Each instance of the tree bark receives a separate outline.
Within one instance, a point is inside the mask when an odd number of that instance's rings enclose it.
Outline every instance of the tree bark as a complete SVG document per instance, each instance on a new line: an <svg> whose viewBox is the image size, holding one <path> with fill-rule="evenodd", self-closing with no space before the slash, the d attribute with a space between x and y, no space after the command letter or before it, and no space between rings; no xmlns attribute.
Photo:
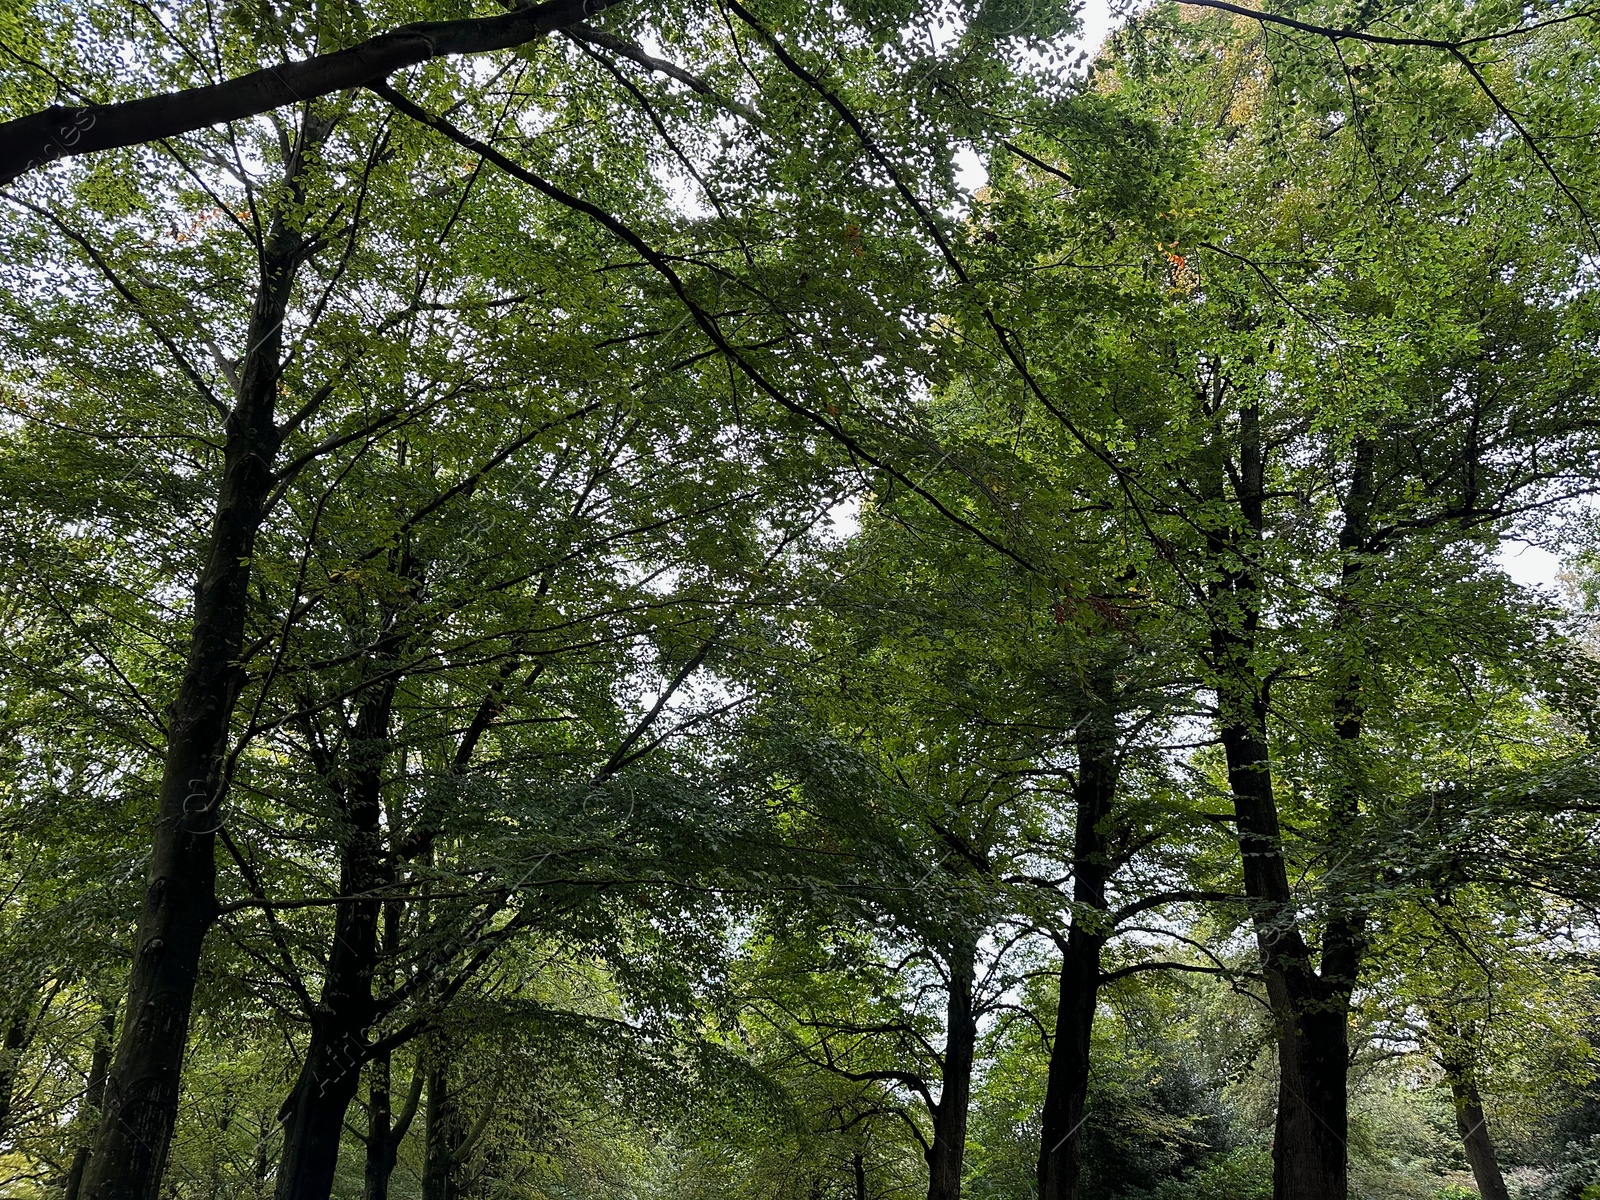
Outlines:
<svg viewBox="0 0 1600 1200"><path fill-rule="evenodd" d="M578 24L608 7L612 0L550 0L546 3L488 17L405 25L349 48L295 62L287 62L215 84L113 104L52 107L0 124L0 186L56 160L115 148L141 145L381 81L395 72L439 57L475 54L525 45L565 26Z"/></svg>
<svg viewBox="0 0 1600 1200"><path fill-rule="evenodd" d="M1472 1075L1468 1073L1464 1075L1452 1075L1450 1080L1455 1107L1458 1130L1481 1197L1485 1200L1509 1200L1509 1194L1488 1129L1480 1095Z"/></svg>
<svg viewBox="0 0 1600 1200"><path fill-rule="evenodd" d="M347 750L348 760L334 784L341 793L347 830L341 848L340 896L364 898L338 904L319 1008L313 1016L311 1040L296 1085L278 1115L284 1129L284 1146L275 1193L277 1200L327 1200L332 1188L346 1112L354 1098L368 1053L368 1033L376 1015L373 985L379 957L380 890L391 878L381 833L382 773L390 751L390 725L396 681L389 673L359 708Z"/></svg>
<svg viewBox="0 0 1600 1200"><path fill-rule="evenodd" d="M373 1056L369 1065L369 1115L364 1174L363 1200L388 1200L389 1184L397 1159L398 1149L412 1123L422 1092L424 1074L420 1063L414 1068L412 1082L399 1114L392 1112L392 1053L384 1049ZM383 912L383 959L391 962L399 951L402 904L399 900L385 901Z"/></svg>
<svg viewBox="0 0 1600 1200"><path fill-rule="evenodd" d="M1265 460L1257 409L1247 402L1239 413L1239 456L1233 489L1243 528L1216 528L1208 534L1210 554L1220 571L1210 590L1212 665L1217 674L1218 723L1232 796L1245 888L1274 1020L1279 1059L1279 1098L1273 1147L1275 1200L1347 1200L1347 1153L1348 992L1344 978L1331 982L1318 974L1299 924L1283 846L1275 797L1268 736L1269 686L1254 663L1261 617L1259 558L1264 534ZM1219 500L1225 493L1220 443L1209 465L1208 491ZM1358 944L1351 942L1346 973L1353 976Z"/></svg>
<svg viewBox="0 0 1600 1200"><path fill-rule="evenodd" d="M84 1096L84 1104L92 1111L98 1113L102 1106L115 1032L115 1006L108 1006L102 1018L91 1059ZM89 1146L80 1146L76 1151L64 1185L63 1200L79 1200L84 1173L90 1156Z"/></svg>
<svg viewBox="0 0 1600 1200"><path fill-rule="evenodd" d="M1350 484L1342 503L1343 520L1340 533L1341 570L1334 622L1335 652L1345 659L1338 665L1332 707L1341 760L1332 791L1327 824L1328 857L1348 871L1355 852L1365 782L1363 768L1356 751L1364 730L1363 678L1367 654L1362 629L1366 611L1359 592L1367 571L1367 557L1372 551L1371 512L1374 490L1374 448L1370 439L1362 437L1354 443ZM1347 1006L1356 985L1367 944L1367 912L1359 895L1338 895L1338 878L1334 878L1320 974L1342 1006Z"/></svg>
<svg viewBox="0 0 1600 1200"><path fill-rule="evenodd" d="M1485 1200L1509 1200L1509 1193L1488 1128L1480 1094L1478 1089L1471 1029L1429 1013L1428 1022L1435 1041L1440 1047L1439 1062L1451 1089L1458 1131L1480 1195Z"/></svg>
<svg viewBox="0 0 1600 1200"><path fill-rule="evenodd" d="M392 1054L383 1050L372 1056L367 1067L368 1089L368 1117L363 1178L363 1200L387 1200L390 1176L394 1165L394 1159L390 1152L392 1132L392 1095L391 1090Z"/></svg>
<svg viewBox="0 0 1600 1200"><path fill-rule="evenodd" d="M397 1160L398 1150L412 1123L422 1095L426 1075L420 1064L414 1070L410 1087L398 1115L392 1111L392 1063L390 1054L385 1052L373 1058L370 1069L373 1082L370 1086L371 1101L364 1181L363 1200L388 1200L390 1180Z"/></svg>
<svg viewBox="0 0 1600 1200"><path fill-rule="evenodd" d="M864 1155L858 1151L852 1155L852 1163L855 1200L868 1200L868 1187Z"/></svg>
<svg viewBox="0 0 1600 1200"><path fill-rule="evenodd" d="M1095 675L1092 705L1079 722L1076 743L1079 766L1074 788L1075 814L1073 861L1074 913L1063 956L1059 979L1057 1019L1048 1070L1038 1169L1039 1200L1075 1200L1083 1157L1083 1126L1089 1079L1092 1029L1098 1002L1102 950L1110 932L1106 896L1111 870L1105 822L1112 812L1119 771L1112 691L1116 682L1109 662Z"/></svg>
<svg viewBox="0 0 1600 1200"><path fill-rule="evenodd" d="M941 1095L933 1109L934 1135L925 1155L929 1166L928 1200L959 1200L971 1094L971 1083L977 1032L973 997L976 945L970 940L955 945L948 964L950 977L947 1006L946 1043L941 1065Z"/></svg>
<svg viewBox="0 0 1600 1200"><path fill-rule="evenodd" d="M425 1055L416 1063L409 1092L397 1117L392 1112L392 1055L386 1050L374 1058L371 1065L369 1124L364 1181L364 1200L388 1200L389 1183L397 1158L398 1150L416 1114L428 1075ZM458 776L466 774L477 745L503 708L503 682L515 671L515 658L502 665L499 680L488 690L452 756L451 771ZM393 857L400 859L418 857L430 863L438 830L437 815L424 812L419 819L417 828L394 848ZM400 922L406 906L402 900L386 900L383 910L383 958L393 962L400 950ZM400 826L398 810L390 813L389 828L396 831Z"/></svg>
<svg viewBox="0 0 1600 1200"><path fill-rule="evenodd" d="M7 1024L3 1040L0 1044L0 1145L10 1136L15 1098L16 1079L22 1056L30 1040L34 1016L31 1005L21 1004L13 1013Z"/></svg>
<svg viewBox="0 0 1600 1200"><path fill-rule="evenodd" d="M459 1154L464 1135L458 1101L451 1088L448 1055L443 1035L437 1035L430 1039L427 1053L426 1159L422 1183L422 1200L461 1200L461 1166Z"/></svg>
<svg viewBox="0 0 1600 1200"><path fill-rule="evenodd" d="M1347 1003L1316 974L1295 914L1273 796L1265 728L1265 701L1248 703L1248 722L1225 725L1222 736L1234 798L1246 887L1276 1029L1280 1075L1274 1150L1274 1200L1345 1200L1347 1193Z"/></svg>
<svg viewBox="0 0 1600 1200"><path fill-rule="evenodd" d="M1340 882L1334 878L1320 965L1316 970L1296 924L1273 795L1266 725L1266 684L1258 683L1248 706L1240 696L1234 711L1248 714L1249 728L1234 733L1229 753L1230 777L1237 760L1251 821L1249 837L1262 871L1252 891L1247 857L1247 894L1260 901L1275 948L1274 965L1267 973L1268 989L1280 1027L1278 1130L1275 1145L1275 1196L1280 1200L1299 1196L1343 1199L1347 1193L1349 1007L1365 951L1367 914L1358 897L1338 894ZM1335 730L1344 761L1331 793L1326 842L1340 864L1349 859L1360 815L1361 778L1354 750L1363 733L1361 605L1357 591L1364 575L1370 533L1374 456L1372 442L1362 437L1354 445L1350 484L1342 505L1340 586L1334 623L1335 651L1346 658L1338 667L1332 704ZM1246 846L1246 823L1240 818L1240 849ZM1260 529L1259 502L1249 512ZM1262 487L1257 464L1251 486Z"/></svg>
<svg viewBox="0 0 1600 1200"><path fill-rule="evenodd" d="M169 736L159 793L152 851L121 1036L108 1078L104 1109L82 1185L88 1200L156 1200L177 1112L180 1078L203 942L215 916L215 843L224 788L223 760L233 711L245 678L240 656L245 633L253 547L274 479L273 466L282 440L273 415L282 365L282 326L298 271L309 252L308 243L288 215L303 202L304 165L325 128L308 118L286 166L286 202L273 214L260 253L260 276L234 405L224 425L224 463L205 562L196 588L194 617L185 669L169 717Z"/></svg>

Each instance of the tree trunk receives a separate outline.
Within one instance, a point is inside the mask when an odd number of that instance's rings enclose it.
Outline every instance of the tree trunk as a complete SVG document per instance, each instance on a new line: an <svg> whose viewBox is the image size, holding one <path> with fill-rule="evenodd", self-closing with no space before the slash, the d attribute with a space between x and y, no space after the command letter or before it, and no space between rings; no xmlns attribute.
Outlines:
<svg viewBox="0 0 1600 1200"><path fill-rule="evenodd" d="M91 1111L98 1112L102 1106L115 1031L115 1007L108 1006L102 1018L91 1059L83 1102ZM89 1146L80 1146L76 1151L64 1185L63 1200L79 1200L84 1173L90 1156Z"/></svg>
<svg viewBox="0 0 1600 1200"><path fill-rule="evenodd" d="M383 903L378 894L390 876L381 833L382 773L388 757L395 679L391 673L360 706L347 750L348 763L333 783L341 793L347 829L341 849L340 896L364 898L338 904L319 1010L314 1014L312 1035L297 1083L279 1115L284 1128L284 1147L276 1185L276 1200L327 1200L332 1188L346 1113L355 1095L368 1053L368 1033L376 1015L373 985L379 957L378 924Z"/></svg>
<svg viewBox="0 0 1600 1200"><path fill-rule="evenodd" d="M363 1026L352 1027L330 1018L314 1031L300 1075L279 1119L284 1128L284 1144L274 1190L275 1200L325 1200L331 1191L341 1140L345 1113L356 1092L366 1048Z"/></svg>
<svg viewBox="0 0 1600 1200"><path fill-rule="evenodd" d="M1368 786L1358 751L1364 728L1363 678L1367 671L1366 641L1362 631L1368 608L1360 594L1372 541L1370 516L1374 489L1374 448L1369 438L1358 438L1354 446L1350 483L1342 504L1343 521L1340 533L1341 575L1334 620L1335 650L1344 660L1337 665L1332 703L1339 761L1330 798L1326 838L1328 859L1335 864L1323 881L1330 901L1320 975L1342 1009L1355 989L1367 944L1368 916L1360 889L1341 888L1338 873L1343 869L1347 877L1357 856L1362 798Z"/></svg>
<svg viewBox="0 0 1600 1200"><path fill-rule="evenodd" d="M976 943L967 940L954 947L949 963L950 983L948 996L946 1045L941 1066L941 1094L934 1111L934 1136L926 1154L929 1170L928 1200L959 1200L970 1102L971 1082L977 1032L973 1003Z"/></svg>
<svg viewBox="0 0 1600 1200"><path fill-rule="evenodd" d="M267 1195L271 1164L269 1153L269 1144L276 1125L264 1114L258 1133L252 1164L253 1195L258 1200L264 1200Z"/></svg>
<svg viewBox="0 0 1600 1200"><path fill-rule="evenodd" d="M444 1036L438 1034L430 1040L427 1052L426 1159L422 1183L422 1200L462 1200L460 1152L463 1137L462 1120L457 1098L451 1089L448 1055Z"/></svg>
<svg viewBox="0 0 1600 1200"><path fill-rule="evenodd" d="M1278 1127L1275 1145L1275 1196L1280 1200L1302 1196L1343 1200L1347 1193L1349 1006L1365 950L1367 915L1358 896L1341 895L1335 879L1319 971L1315 971L1295 921L1280 838L1268 756L1265 684L1256 684L1254 704L1236 704L1235 712L1248 713L1249 728L1236 732L1229 762L1238 761L1251 815L1250 838L1263 871L1252 889L1247 861L1247 894L1263 898L1277 960L1266 976L1280 1030ZM1328 807L1327 838L1330 853L1345 863L1354 845L1363 786L1355 748L1363 733L1361 622L1363 609L1358 593L1369 548L1374 456L1371 441L1361 437L1354 446L1350 484L1342 505L1340 588L1333 628L1346 661L1339 666L1332 704L1343 764ZM1241 849L1246 845L1244 818L1240 819Z"/></svg>
<svg viewBox="0 0 1600 1200"><path fill-rule="evenodd" d="M364 1200L387 1200L390 1180L397 1160L398 1149L410 1127L420 1104L426 1074L420 1064L414 1069L410 1087L398 1115L392 1112L392 1061L386 1051L372 1061L373 1079L363 1196Z"/></svg>
<svg viewBox="0 0 1600 1200"><path fill-rule="evenodd" d="M1489 1132L1476 1079L1470 1035L1454 1024L1438 1021L1430 1013L1429 1026L1444 1033L1444 1038L1435 1037L1444 1047L1440 1055L1440 1063L1451 1089L1458 1131L1480 1195L1485 1200L1509 1200L1509 1194Z"/></svg>
<svg viewBox="0 0 1600 1200"><path fill-rule="evenodd" d="M33 1028L33 1013L31 1005L21 1004L13 1013L7 1024L3 1041L0 1045L0 1144L4 1144L11 1132L17 1074Z"/></svg>
<svg viewBox="0 0 1600 1200"><path fill-rule="evenodd" d="M253 546L274 480L273 468L281 438L273 417L282 363L282 323L308 246L289 216L303 201L304 164L322 129L309 117L286 167L286 201L272 217L260 256L260 282L249 325L234 406L224 425L224 463L204 566L198 581L188 655L178 692L169 710L169 730L150 859L121 1036L109 1075L101 1120L82 1184L87 1200L157 1200L178 1106L180 1078L203 942L215 916L215 841L224 789L223 762L233 710L245 678L239 657L244 643Z"/></svg>
<svg viewBox="0 0 1600 1200"><path fill-rule="evenodd" d="M1284 1033L1281 1015L1279 1043L1280 1085L1274 1147L1274 1200L1346 1200L1348 1184L1347 1171L1347 1072L1348 1050L1344 1006L1333 1009L1313 994L1310 998L1292 993L1290 1004L1296 1019L1292 1029Z"/></svg>
<svg viewBox="0 0 1600 1200"><path fill-rule="evenodd" d="M210 1150L210 1165L207 1195L208 1200L221 1200L223 1188L223 1160L227 1152L227 1135L232 1123L236 1102L231 1087L225 1091L222 1110L217 1124L216 1135Z"/></svg>
<svg viewBox="0 0 1600 1200"><path fill-rule="evenodd" d="M1083 1128L1089 1079L1092 1029L1098 1002L1102 950L1109 932L1106 891L1111 871L1105 821L1112 811L1118 775L1116 731L1111 702L1115 676L1109 662L1095 675L1091 710L1080 720L1076 739L1079 768L1074 790L1076 808L1073 852L1074 910L1059 977L1058 1011L1048 1070L1038 1169L1038 1200L1075 1200L1083 1154Z"/></svg>
<svg viewBox="0 0 1600 1200"><path fill-rule="evenodd" d="M1248 702L1248 722L1225 725L1222 736L1233 793L1246 888L1275 1025L1280 1067L1279 1098L1273 1151L1275 1200L1345 1200L1347 1193L1347 993L1341 994L1317 976L1297 921L1282 848L1267 752L1264 699Z"/></svg>
<svg viewBox="0 0 1600 1200"><path fill-rule="evenodd" d="M1451 1083L1458 1129L1481 1197L1485 1200L1509 1200L1509 1194L1487 1126L1480 1097L1475 1082L1469 1077L1464 1080L1452 1077Z"/></svg>
<svg viewBox="0 0 1600 1200"><path fill-rule="evenodd" d="M424 1072L419 1062L413 1071L412 1082L399 1114L392 1112L392 1052L385 1050L374 1055L369 1065L369 1116L364 1175L363 1200L388 1200L389 1184L397 1159L397 1153L417 1111L424 1080ZM383 904L382 959L391 964L398 954L404 905L399 899L389 899ZM398 828L397 813L391 811L388 822L391 829ZM385 986L393 986L392 972Z"/></svg>
<svg viewBox="0 0 1600 1200"><path fill-rule="evenodd" d="M456 1097L450 1093L448 1039L440 1032L430 1036L414 1072L412 1086L400 1119L391 1134L382 1192L370 1191L364 1200L386 1200L388 1172L392 1169L396 1152L416 1112L424 1084L427 1099L424 1117L425 1166L423 1180L423 1200L459 1200L462 1192L460 1159L467 1137ZM501 665L498 680L488 690L458 744L450 765L453 775L466 775L478 744L504 708L504 686L517 666L514 658ZM412 834L397 848L399 857L416 857L431 865L438 829L437 814L422 813ZM398 948L398 919L401 907L398 901L389 908L395 917L394 935L396 952Z"/></svg>
<svg viewBox="0 0 1600 1200"><path fill-rule="evenodd" d="M1243 527L1220 526L1208 532L1209 553L1220 571L1210 589L1211 657L1217 680L1218 722L1232 795L1245 889L1274 1020L1280 1074L1274 1145L1274 1200L1347 1200L1348 990L1343 979L1331 983L1318 975L1299 924L1284 852L1274 790L1267 725L1269 686L1255 663L1262 604L1257 560L1264 534L1265 459L1257 409L1247 402L1239 411L1239 454L1233 489ZM1227 476L1219 442L1208 465L1204 489L1218 501L1224 496ZM1340 950L1352 959L1343 972L1352 975L1360 944L1352 940Z"/></svg>
<svg viewBox="0 0 1600 1200"><path fill-rule="evenodd" d="M868 1200L868 1192L866 1171L864 1155L858 1151L852 1155L852 1162L855 1200Z"/></svg>
<svg viewBox="0 0 1600 1200"><path fill-rule="evenodd" d="M388 1051L383 1051L372 1055L367 1067L368 1089L368 1118L363 1179L363 1200L387 1200L390 1176L394 1165L394 1159L390 1152L392 1132L392 1099L391 1090L392 1056Z"/></svg>

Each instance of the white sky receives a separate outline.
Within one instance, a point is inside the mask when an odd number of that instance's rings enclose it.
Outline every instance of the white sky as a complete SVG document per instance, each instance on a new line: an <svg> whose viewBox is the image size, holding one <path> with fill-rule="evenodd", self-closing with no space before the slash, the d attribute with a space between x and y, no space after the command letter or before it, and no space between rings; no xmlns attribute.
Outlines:
<svg viewBox="0 0 1600 1200"><path fill-rule="evenodd" d="M1520 585L1540 588L1548 591L1559 592L1558 574L1563 568L1562 558L1550 551L1527 542L1508 540L1503 542L1496 556L1498 563L1511 579Z"/></svg>
<svg viewBox="0 0 1600 1200"><path fill-rule="evenodd" d="M1111 18L1109 8L1109 0L1086 0L1081 14L1084 27L1084 33L1081 39L1083 48L1091 51L1091 59L1111 27Z"/></svg>

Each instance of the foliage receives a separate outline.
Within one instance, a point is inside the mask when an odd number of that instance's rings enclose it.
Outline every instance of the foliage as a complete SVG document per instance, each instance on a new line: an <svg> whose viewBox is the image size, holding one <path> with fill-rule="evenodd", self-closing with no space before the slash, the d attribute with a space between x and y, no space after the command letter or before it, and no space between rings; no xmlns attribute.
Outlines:
<svg viewBox="0 0 1600 1200"><path fill-rule="evenodd" d="M1340 1031L1351 1196L1456 1198L1471 1177L1457 1117L1471 1105L1527 1197L1586 1200L1600 1183L1592 1126L1600 828L1596 768L1600 322L1594 266L1600 21L1571 4L1279 5L1260 17L1162 2L1132 13L1085 72L1071 67L1075 6L1002 0L722 3L615 5L586 25L487 56L432 59L381 84L27 174L0 201L0 1192L74 1200L121 1044L162 1036L127 1008L129 966L163 950L138 928L186 712L220 713L214 793L193 782L179 822L206 821L217 872L161 1196L261 1198L287 1187L295 1105L360 1079L336 1113L335 1197L876 1200L925 1190L954 1137L958 1181L974 1197L1032 1195L1073 948L1094 940L1082 1200L1243 1200L1274 1195L1274 1127L1292 1029L1273 946L1298 941ZM188 89L355 43L404 23L484 14L463 4L38 5L0 4L3 114ZM214 562L246 415L270 424L249 553ZM1511 579L1504 548L1527 539L1570 554L1565 595ZM211 646L197 616L218 577L241 598L237 646ZM1266 779L1274 833L1252 843L1240 803L1251 769ZM188 662L210 653L224 683L193 709ZM1260 857L1282 861L1286 897L1255 892ZM245 370L282 333L263 388ZM1262 756L1240 769L1246 715Z"/></svg>

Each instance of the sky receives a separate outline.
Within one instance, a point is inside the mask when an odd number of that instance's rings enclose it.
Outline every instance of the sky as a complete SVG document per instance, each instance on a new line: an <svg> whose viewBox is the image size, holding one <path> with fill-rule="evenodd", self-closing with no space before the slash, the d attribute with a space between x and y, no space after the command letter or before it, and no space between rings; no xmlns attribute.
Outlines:
<svg viewBox="0 0 1600 1200"><path fill-rule="evenodd" d="M1561 590L1558 576L1563 568L1562 557L1545 548L1523 541L1505 540L1497 553L1497 561L1511 579L1522 585L1542 588L1559 594Z"/></svg>
<svg viewBox="0 0 1600 1200"><path fill-rule="evenodd" d="M1082 12L1084 31L1081 41L1083 48L1089 50L1092 58L1093 53L1104 39L1111 26L1111 17L1109 9L1109 0L1086 0Z"/></svg>

